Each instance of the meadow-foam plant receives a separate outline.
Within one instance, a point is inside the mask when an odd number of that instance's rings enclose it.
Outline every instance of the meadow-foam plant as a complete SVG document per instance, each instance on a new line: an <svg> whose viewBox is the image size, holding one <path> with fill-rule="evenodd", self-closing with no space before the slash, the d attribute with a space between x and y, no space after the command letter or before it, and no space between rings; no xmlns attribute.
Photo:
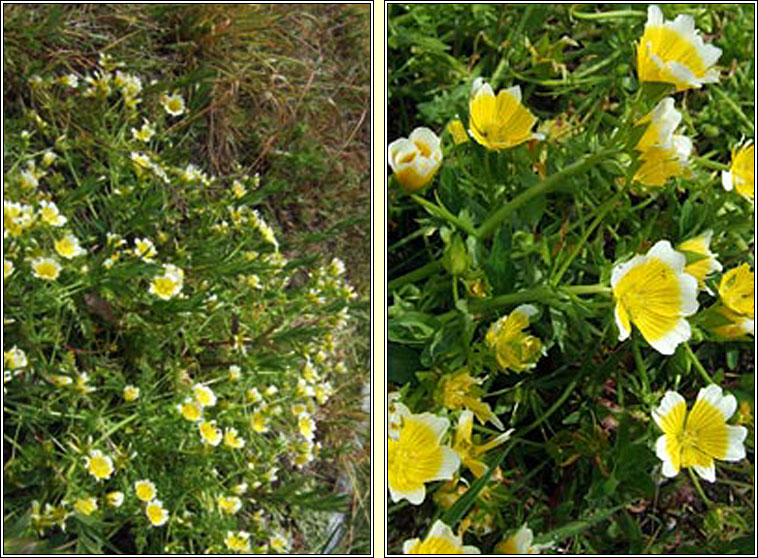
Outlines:
<svg viewBox="0 0 758 558"><path fill-rule="evenodd" d="M724 273L719 284L719 296L724 305L737 314L754 319L754 292L755 286L754 277L754 273L748 264L744 263Z"/></svg>
<svg viewBox="0 0 758 558"><path fill-rule="evenodd" d="M704 84L719 82L719 70L714 67L723 52L718 47L705 43L697 30L692 15L678 14L673 21L666 21L660 8L652 4L648 9L644 32L637 46L637 69L640 82L663 82L675 85L677 91L700 87Z"/></svg>
<svg viewBox="0 0 758 558"><path fill-rule="evenodd" d="M676 246L676 250L687 255L688 252L699 258L685 266L684 272L696 278L700 289L707 290L705 279L712 274L722 271L723 267L718 260L717 255L710 251L710 245L713 235L713 230L707 230L697 236L681 242Z"/></svg>
<svg viewBox="0 0 758 558"><path fill-rule="evenodd" d="M533 532L525 522L517 531L506 538L496 545L495 549L495 553L500 554L516 554L521 555L536 554L540 553L538 548L532 546L533 538Z"/></svg>
<svg viewBox="0 0 758 558"><path fill-rule="evenodd" d="M738 461L745 457L744 441L747 435L747 429L742 426L734 426L727 424L737 408L736 398L732 395L724 395L721 386L713 384L699 390L696 402L689 412L684 398L675 391L667 391L658 407L653 410L652 416L658 426L664 433L656 441L656 454L663 464L662 472L665 477L675 477L682 468L692 468L702 478L710 482L716 482L715 460Z"/></svg>
<svg viewBox="0 0 758 558"><path fill-rule="evenodd" d="M406 540L403 544L403 554L433 555L468 554L481 554L481 552L477 547L469 545L464 545L461 536L455 535L451 528L440 520L436 520L426 537L422 540L418 538Z"/></svg>
<svg viewBox="0 0 758 558"><path fill-rule="evenodd" d="M420 127L413 130L408 138L401 138L394 141L388 146L388 161L398 182L406 192L414 192L424 187L432 181L443 160L440 138L431 129L424 127Z"/></svg>
<svg viewBox="0 0 758 558"><path fill-rule="evenodd" d="M481 398L484 394L484 390L479 387L486 378L474 378L465 367L455 372L444 376L438 384L438 398L444 407L451 410L466 409L472 411L480 423L492 422L498 429L503 429L503 425L488 403L483 402Z"/></svg>
<svg viewBox="0 0 758 558"><path fill-rule="evenodd" d="M630 337L633 323L648 343L659 352L666 355L673 354L679 344L688 340L691 335L691 327L686 317L695 314L698 308L697 294L698 290L698 280L684 271L686 260L685 256L672 248L669 241L660 240L644 255L636 255L628 261L614 266L611 276L611 285L616 302L614 313L619 332L619 340L622 341Z"/></svg>
<svg viewBox="0 0 758 558"><path fill-rule="evenodd" d="M460 466L460 459L457 453L450 447L441 443L449 428L449 419L426 412L419 414L409 414L403 417L403 423L395 439L389 437L387 444L388 487L393 501L407 500L414 505L419 505L424 501L426 494L425 484L434 481L451 479Z"/></svg>
<svg viewBox="0 0 758 558"><path fill-rule="evenodd" d="M514 431L510 430L493 438L487 442L482 444L477 444L472 440L473 428L473 412L467 409L462 412L459 417L454 440L453 449L458 455L461 461L461 465L469 469L477 478L483 476L489 467L479 458L489 451L506 442Z"/></svg>
<svg viewBox="0 0 758 558"><path fill-rule="evenodd" d="M491 86L482 78L476 78L472 84L469 103L469 133L478 143L491 150L500 150L514 147L530 140L543 138L539 135L531 131L537 121L536 117L522 104L522 93L519 85L500 90L496 96Z"/></svg>
<svg viewBox="0 0 758 558"><path fill-rule="evenodd" d="M87 471L92 476L98 481L109 479L114 471L113 459L99 450L91 450L89 456L84 458Z"/></svg>
<svg viewBox="0 0 758 558"><path fill-rule="evenodd" d="M156 527L164 526L169 519L169 512L164 508L163 504L160 500L154 499L147 503L145 507L145 514L149 521L151 526Z"/></svg>
<svg viewBox="0 0 758 558"><path fill-rule="evenodd" d="M734 190L740 195L752 202L754 199L754 172L755 160L754 145L751 140L746 142L732 150L732 161L729 170L722 171L722 184L725 190L730 191Z"/></svg>
<svg viewBox="0 0 758 558"><path fill-rule="evenodd" d="M519 373L535 366L537 361L543 353L543 345L539 338L524 332L530 323L530 318L538 314L537 308L530 304L521 305L489 326L485 338L485 342L494 353L500 368L504 371L511 370Z"/></svg>

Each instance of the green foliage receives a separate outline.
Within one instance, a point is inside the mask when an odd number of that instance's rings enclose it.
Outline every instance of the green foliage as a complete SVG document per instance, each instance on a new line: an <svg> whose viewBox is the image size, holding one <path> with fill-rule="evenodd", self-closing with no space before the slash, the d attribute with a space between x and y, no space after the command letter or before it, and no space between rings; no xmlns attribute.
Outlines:
<svg viewBox="0 0 758 558"><path fill-rule="evenodd" d="M410 510L407 502L389 503L389 551L398 552L405 540L426 535L437 517L485 553L526 522L534 532L536 545L549 544L565 553L685 553L691 540L709 552L746 548L753 529L752 502L754 491L752 428L753 340L749 337L727 340L714 334L718 302L719 274L710 275L698 297L700 312L690 318L692 337L671 356L659 353L634 330L631 341L620 342L610 281L612 268L665 239L675 246L711 229L711 250L726 271L743 264L754 265L754 211L752 203L721 187L721 171L729 169L733 147L753 135L754 31L751 7L690 5L662 6L666 19L690 13L706 41L722 49L719 82L677 93L667 84L638 83L636 45L642 35L647 6L546 5L393 5L388 5L388 139L407 137L414 128L425 125L440 136L443 162L430 184L410 197L397 187L398 176L391 177L388 198L388 375L391 388L410 411L447 417L451 426L442 444L459 445L455 427L464 404L442 398L443 377L465 368L485 394L480 398L507 428L515 428L510 441L479 456L490 469L479 479L463 466L448 483L427 482L425 503ZM717 483L695 484L684 471L672 480L662 476L654 445L660 432L650 415L668 389L684 394L690 407L699 389L712 382L718 383L742 405L736 421L748 428L747 460L717 464ZM457 118L470 130L469 102L473 84L480 76L497 91L519 84L523 105L538 118L535 130L545 137L502 150L488 150L471 137L458 141L448 125ZM692 138L691 175L671 178L661 187L644 186L636 176L644 161L635 148L647 128L637 122L668 94L683 117L678 132ZM522 331L503 341L496 324L524 303L537 308ZM488 421L474 424L473 444L489 439L498 430ZM704 255L682 249L687 265L703 261ZM537 338L539 358L530 366L531 339ZM522 358L523 370L511 364Z"/></svg>

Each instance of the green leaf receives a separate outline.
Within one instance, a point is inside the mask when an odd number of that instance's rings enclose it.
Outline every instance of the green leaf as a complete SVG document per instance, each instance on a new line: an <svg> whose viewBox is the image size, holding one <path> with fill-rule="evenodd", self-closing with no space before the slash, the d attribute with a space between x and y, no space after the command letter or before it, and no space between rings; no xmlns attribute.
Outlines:
<svg viewBox="0 0 758 558"><path fill-rule="evenodd" d="M512 246L512 239L511 228L509 224L503 224L494 236L492 248L484 265L484 269L488 279L493 288L493 295L504 294L511 292L514 286L516 277L516 268L511 262L510 257Z"/></svg>
<svg viewBox="0 0 758 558"><path fill-rule="evenodd" d="M416 383L415 372L421 368L420 358L418 353L409 347L392 343L388 343L387 372L387 378L389 382L402 385L409 382Z"/></svg>
<svg viewBox="0 0 758 558"><path fill-rule="evenodd" d="M388 340L393 342L407 344L424 344L434 336L440 327L439 321L433 316L420 312L409 312L388 321Z"/></svg>

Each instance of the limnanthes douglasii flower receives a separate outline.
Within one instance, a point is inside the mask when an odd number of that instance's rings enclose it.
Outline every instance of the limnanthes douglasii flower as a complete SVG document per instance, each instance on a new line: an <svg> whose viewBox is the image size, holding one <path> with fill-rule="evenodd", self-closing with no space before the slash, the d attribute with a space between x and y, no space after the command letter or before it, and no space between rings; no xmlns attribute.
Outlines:
<svg viewBox="0 0 758 558"><path fill-rule="evenodd" d="M709 44L705 44L695 27L693 16L680 14L672 21L664 21L663 14L658 6L652 5L648 9L648 16L643 35L638 45L637 56L638 74L640 82L661 82L674 84L677 91L700 87L705 83L716 83L719 79L719 71L713 67L721 55L721 49Z"/></svg>
<svg viewBox="0 0 758 558"><path fill-rule="evenodd" d="M721 279L719 286L719 293L721 301L732 311L754 320L754 274L750 269L749 264L743 264L726 272Z"/></svg>
<svg viewBox="0 0 758 558"><path fill-rule="evenodd" d="M480 550L473 546L464 546L462 540L462 536L457 536L453 533L452 529L440 520L437 520L433 525L427 537L422 541L418 538L406 540L403 545L404 554L440 555L461 554L481 554Z"/></svg>
<svg viewBox="0 0 758 558"><path fill-rule="evenodd" d="M725 422L733 415L738 405L733 395L724 396L721 387L712 384L700 390L694 406L688 413L685 399L676 392L667 391L659 406L652 413L654 420L664 433L656 441L656 454L663 462L663 475L669 477L676 476L681 468L692 467L700 477L710 482L715 482L715 470L714 459L730 461L738 461L745 457L743 442L747 434L746 427L729 425Z"/></svg>
<svg viewBox="0 0 758 558"><path fill-rule="evenodd" d="M442 163L443 157L439 139L433 131L425 127L420 127L413 130L408 138L401 138L394 141L388 147L389 163L399 183L406 192L413 192L419 190L431 181Z"/></svg>
<svg viewBox="0 0 758 558"><path fill-rule="evenodd" d="M682 252L690 252L703 258L685 266L684 271L696 278L700 289L705 288L705 279L710 273L722 271L722 265L717 261L716 256L710 250L710 244L713 234L713 230L707 230L699 235L688 240L682 242L676 246L676 250Z"/></svg>
<svg viewBox="0 0 758 558"><path fill-rule="evenodd" d="M462 368L454 373L444 376L440 382L440 391L439 395L442 403L448 409L453 410L464 408L471 410L479 421L483 424L489 421L496 425L499 429L503 429L502 423L494 413L488 404L481 401L482 392L477 386L483 382L483 378L477 379L471 376L467 368Z"/></svg>
<svg viewBox="0 0 758 558"><path fill-rule="evenodd" d="M516 86L501 90L495 95L491 86L480 77L473 81L469 104L469 132L478 143L491 150L499 150L514 147L532 139L539 139L543 137L531 131L537 120L533 115L521 102L522 98L520 86Z"/></svg>
<svg viewBox="0 0 758 558"><path fill-rule="evenodd" d="M634 148L639 151L644 152L651 147L668 145L676 129L679 125L682 119L682 114L674 107L674 99L671 97L666 97L660 101L652 111L636 122L637 126L647 124L645 131Z"/></svg>
<svg viewBox="0 0 758 558"><path fill-rule="evenodd" d="M513 534L496 545L495 550L495 554L539 554L539 550L532 546L533 536L533 532L525 524Z"/></svg>
<svg viewBox="0 0 758 558"><path fill-rule="evenodd" d="M635 174L634 180L645 186L655 186L660 187L664 185L668 179L676 177L685 177L690 176L689 159L693 146L692 141L688 137L681 135L673 135L667 145L657 145L649 148L642 153L641 158L642 164Z"/></svg>
<svg viewBox="0 0 758 558"><path fill-rule="evenodd" d="M423 502L426 494L425 483L437 480L450 480L460 466L460 457L451 447L441 445L441 441L449 426L449 419L436 416L428 413L404 415L402 427L397 435L397 439L388 438L388 485L392 500L396 502L406 498L411 504L417 505Z"/></svg>
<svg viewBox="0 0 758 558"><path fill-rule="evenodd" d="M645 255L637 255L627 262L614 266L611 276L611 285L616 302L615 317L619 330L619 340L623 341L630 336L632 322L652 347L663 354L673 354L677 346L691 337L691 328L685 317L694 314L698 308L697 296L698 288L697 279L684 271L686 260L684 255L674 250L667 240L658 241Z"/></svg>
<svg viewBox="0 0 758 558"><path fill-rule="evenodd" d="M706 322L705 327L714 334L719 337L726 339L736 339L744 337L747 335L754 335L754 319L737 313L725 306L719 305L712 309L718 318L718 323L710 324Z"/></svg>
<svg viewBox="0 0 758 558"><path fill-rule="evenodd" d="M510 313L491 325L485 337L485 342L494 352L500 366L504 371L509 369L519 372L526 370L534 366L543 352L542 342L537 338L522 331L529 326L529 319L537 313L537 309L532 305L526 304L518 307Z"/></svg>
<svg viewBox="0 0 758 558"><path fill-rule="evenodd" d="M729 171L722 171L722 183L724 188L728 191L736 190L739 194L753 202L754 198L754 146L751 141L746 144L739 146L732 151L732 163Z"/></svg>
<svg viewBox="0 0 758 558"><path fill-rule="evenodd" d="M506 432L481 445L474 444L472 440L473 420L473 412L466 410L461 413L455 435L455 440L453 448L460 458L463 465L472 471L477 478L485 474L488 468L486 464L479 459L479 457L508 440L512 432L512 429Z"/></svg>
<svg viewBox="0 0 758 558"><path fill-rule="evenodd" d="M446 129L454 141L455 145L460 145L469 142L469 138L462 121L458 118L450 121L447 126Z"/></svg>

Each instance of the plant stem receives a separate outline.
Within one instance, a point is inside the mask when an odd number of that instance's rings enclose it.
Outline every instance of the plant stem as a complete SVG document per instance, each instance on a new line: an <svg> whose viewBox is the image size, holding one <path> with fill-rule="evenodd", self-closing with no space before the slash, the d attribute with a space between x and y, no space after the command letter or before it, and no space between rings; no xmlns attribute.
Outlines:
<svg viewBox="0 0 758 558"><path fill-rule="evenodd" d="M579 285L561 286L559 290L576 295L587 294L603 294L610 295L612 291L611 287L601 284L596 284L592 285Z"/></svg>
<svg viewBox="0 0 758 558"><path fill-rule="evenodd" d="M570 15L578 19L593 20L597 20L621 18L630 18L635 17L643 19L647 17L646 11L630 10L620 10L597 13L584 13L571 9Z"/></svg>
<svg viewBox="0 0 758 558"><path fill-rule="evenodd" d="M692 468L688 468L689 475L699 495L708 508L712 507L713 504L708 498L705 494L703 489L697 477Z"/></svg>
<svg viewBox="0 0 758 558"><path fill-rule="evenodd" d="M721 90L717 88L713 88L708 91L713 91L732 108L743 121L749 128L751 134L754 134L754 125L751 119L747 117L738 104L734 100Z"/></svg>
<svg viewBox="0 0 758 558"><path fill-rule="evenodd" d="M688 343L684 343L685 350L687 353L692 363L696 369L707 383L709 385L715 383L702 365L697 357L692 350Z"/></svg>
<svg viewBox="0 0 758 558"><path fill-rule="evenodd" d="M486 220L477 230L475 234L479 239L483 239L494 233L498 226L516 210L538 196L547 194L561 186L565 186L565 181L569 176L583 172L599 161L617 152L615 148L588 155L578 160L515 197L490 216Z"/></svg>
<svg viewBox="0 0 758 558"><path fill-rule="evenodd" d="M639 372L643 383L643 399L646 404L651 391L648 377L645 365L644 364L639 346L638 336L633 333L632 344L634 358L638 372Z"/></svg>
<svg viewBox="0 0 758 558"><path fill-rule="evenodd" d="M526 290L515 293L497 296L486 300L478 301L474 300L470 301L470 307L472 311L481 312L507 306L534 301L544 301L545 298L554 298L555 294L554 290L547 287L537 287L535 288Z"/></svg>
<svg viewBox="0 0 758 558"><path fill-rule="evenodd" d="M388 293L398 289L406 284L420 280L430 276L441 270L443 268L441 261L433 261L404 275L392 280L388 284Z"/></svg>
<svg viewBox="0 0 758 558"><path fill-rule="evenodd" d="M435 204L416 194L412 194L411 198L424 207L427 211L433 215L444 219L463 231L470 235L476 235L476 231L471 224L460 219L454 215L442 205Z"/></svg>
<svg viewBox="0 0 758 558"><path fill-rule="evenodd" d="M721 163L702 157L692 156L691 159L699 165L703 167L715 170L723 170L727 171L731 169L728 165Z"/></svg>

